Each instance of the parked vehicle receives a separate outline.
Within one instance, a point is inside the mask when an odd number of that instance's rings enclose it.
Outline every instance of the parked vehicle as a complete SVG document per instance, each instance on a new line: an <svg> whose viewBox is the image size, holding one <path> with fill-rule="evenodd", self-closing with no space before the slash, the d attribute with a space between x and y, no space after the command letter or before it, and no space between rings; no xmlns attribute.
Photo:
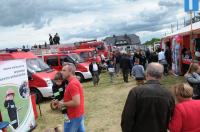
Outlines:
<svg viewBox="0 0 200 132"><path fill-rule="evenodd" d="M78 49L85 49L92 48L96 49L98 55L101 55L102 54L106 57L108 57L108 53L109 49L108 51L108 46L105 45L104 42L95 40L89 40L91 41L86 41L78 42L74 44L77 50Z"/></svg>
<svg viewBox="0 0 200 132"><path fill-rule="evenodd" d="M100 56L96 54L96 52L94 48L91 48L87 49L78 49L70 51L73 53L79 54L81 58L82 57L85 61L92 62L93 58L96 57L96 60L99 64L101 61L101 60Z"/></svg>
<svg viewBox="0 0 200 132"><path fill-rule="evenodd" d="M91 79L92 77L92 76L89 70L89 63L87 62L78 55L79 54L74 53L70 53L64 54L65 53L61 54L62 53L58 54L44 54L43 56L39 56L39 57L43 58L46 63L53 69L55 69L59 71L61 71L63 66L63 63L66 62L73 63L76 67L76 71L75 73L77 77L81 82L87 79Z"/></svg>

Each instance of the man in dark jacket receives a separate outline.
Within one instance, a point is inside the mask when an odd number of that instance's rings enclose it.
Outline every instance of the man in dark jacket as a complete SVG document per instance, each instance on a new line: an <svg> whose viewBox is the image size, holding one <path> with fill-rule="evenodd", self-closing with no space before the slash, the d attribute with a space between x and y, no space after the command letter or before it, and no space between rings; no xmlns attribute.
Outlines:
<svg viewBox="0 0 200 132"><path fill-rule="evenodd" d="M49 44L52 45L53 45L54 41L53 43L53 38L51 34L49 34Z"/></svg>
<svg viewBox="0 0 200 132"><path fill-rule="evenodd" d="M134 66L135 59L139 59L141 65L141 54L139 49L136 49L138 50L134 53L132 61L134 62L132 63Z"/></svg>
<svg viewBox="0 0 200 132"><path fill-rule="evenodd" d="M147 131L156 132L167 132L167 129L168 125L175 103L174 99L172 95L165 87L161 85L159 81L162 77L163 71L164 69L162 65L158 63L150 63L147 68L146 75L147 83L143 85L138 86L130 91L122 114L121 127L123 132L149 132Z"/></svg>
<svg viewBox="0 0 200 132"><path fill-rule="evenodd" d="M149 60L148 64L149 63L154 62L158 62L158 56L156 52L151 52Z"/></svg>
<svg viewBox="0 0 200 132"><path fill-rule="evenodd" d="M117 52L114 60L115 60L115 68L116 68L115 70L117 77L120 71L120 67L121 53L119 52Z"/></svg>
<svg viewBox="0 0 200 132"><path fill-rule="evenodd" d="M53 40L55 45L59 44L58 45L61 43L60 42L60 38L57 32L54 36Z"/></svg>
<svg viewBox="0 0 200 132"><path fill-rule="evenodd" d="M148 47L145 53L146 57L146 58L149 64L150 56L150 51Z"/></svg>
<svg viewBox="0 0 200 132"><path fill-rule="evenodd" d="M120 67L122 70L124 82L128 82L128 77L130 72L131 66L130 59L126 53L122 56L122 57L120 61Z"/></svg>
<svg viewBox="0 0 200 132"><path fill-rule="evenodd" d="M170 70L172 66L172 58L171 54L172 56L171 50L168 46L166 47L165 56L168 66L168 70Z"/></svg>
<svg viewBox="0 0 200 132"><path fill-rule="evenodd" d="M99 65L99 64L96 63L96 59L94 56L93 61L89 66L89 69L92 75L93 81L94 86L98 85L100 79L99 78L100 72L101 74L101 69Z"/></svg>

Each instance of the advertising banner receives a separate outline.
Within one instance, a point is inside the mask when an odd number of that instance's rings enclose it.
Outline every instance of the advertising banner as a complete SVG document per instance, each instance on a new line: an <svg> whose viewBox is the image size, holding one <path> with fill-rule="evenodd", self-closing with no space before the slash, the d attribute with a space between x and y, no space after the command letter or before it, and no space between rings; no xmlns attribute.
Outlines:
<svg viewBox="0 0 200 132"><path fill-rule="evenodd" d="M8 131L15 132L25 132L30 130L35 127L36 123L35 122L34 115L32 107L30 92L28 84L28 78L27 73L26 60L11 60L9 61L0 61L0 109L2 116L3 121L6 121L10 123L10 125L8 129Z"/></svg>
<svg viewBox="0 0 200 132"><path fill-rule="evenodd" d="M174 73L174 74L179 75L181 74L181 68L180 70L181 64L180 63L181 57L180 52L181 54L180 49L180 44L177 43L174 37L172 44L172 69Z"/></svg>

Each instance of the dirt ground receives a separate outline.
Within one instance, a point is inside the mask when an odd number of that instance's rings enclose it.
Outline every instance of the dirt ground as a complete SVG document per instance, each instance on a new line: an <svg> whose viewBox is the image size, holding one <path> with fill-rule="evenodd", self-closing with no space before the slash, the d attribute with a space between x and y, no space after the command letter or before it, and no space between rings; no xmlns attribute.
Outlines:
<svg viewBox="0 0 200 132"><path fill-rule="evenodd" d="M126 99L129 91L135 86L135 81L131 78L128 84L123 82L121 77L116 77L114 82L115 83L111 84L107 73L101 75L101 80L99 86L95 87L93 87L92 82L89 81L84 83L83 84L85 91L85 121L86 131L89 132L121 132L120 124L121 120L121 115L124 105ZM40 105L42 112L42 116L40 116L37 120L37 128L33 131L36 132L41 132L48 128L52 128L60 124L63 125L63 119L62 114L58 111L56 112L51 110L49 106L50 101L45 101ZM175 77L169 76L162 81L162 83L169 87L174 84L178 82L182 82L184 78L180 77Z"/></svg>

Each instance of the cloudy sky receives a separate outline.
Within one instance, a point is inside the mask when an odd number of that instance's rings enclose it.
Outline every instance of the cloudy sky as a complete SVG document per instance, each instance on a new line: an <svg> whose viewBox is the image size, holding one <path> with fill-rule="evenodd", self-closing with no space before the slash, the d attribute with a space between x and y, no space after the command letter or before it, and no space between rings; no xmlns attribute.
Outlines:
<svg viewBox="0 0 200 132"><path fill-rule="evenodd" d="M8 0L1 0L0 9L0 48L11 47L15 47L23 45L31 45L41 43L48 42L48 33L52 34L59 33L61 39L61 43L69 43L81 40L96 39L100 39L108 36L124 34L134 33L140 36L142 43L154 37L162 37L165 33L170 31L170 25L180 19L188 15L183 12L183 0Z"/></svg>

